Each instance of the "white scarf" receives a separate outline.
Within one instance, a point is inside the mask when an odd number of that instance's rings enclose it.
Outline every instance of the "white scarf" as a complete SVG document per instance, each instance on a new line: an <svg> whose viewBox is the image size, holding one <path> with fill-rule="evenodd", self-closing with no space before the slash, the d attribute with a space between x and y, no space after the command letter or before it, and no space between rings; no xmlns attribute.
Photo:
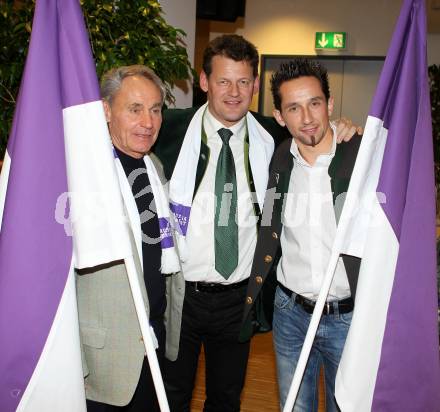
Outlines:
<svg viewBox="0 0 440 412"><path fill-rule="evenodd" d="M153 162L147 154L143 159L145 164L148 176L153 194L159 223L161 248L162 252L161 257L161 273L166 274L176 273L180 271L180 264L174 244L173 233L170 222L170 211L168 205L168 200L163 186ZM125 173L119 158L115 154L116 166L120 175L125 177Z"/></svg>
<svg viewBox="0 0 440 412"><path fill-rule="evenodd" d="M194 115L187 129L177 161L170 182L170 208L174 216L174 225L179 253L182 262L186 261L187 255L186 236L190 219L191 207L195 188L196 172L200 154L203 114L207 106L207 102ZM274 149L274 142L271 136L257 121L249 111L246 116L249 138L249 158L258 202L261 211L262 209L267 186L269 165Z"/></svg>

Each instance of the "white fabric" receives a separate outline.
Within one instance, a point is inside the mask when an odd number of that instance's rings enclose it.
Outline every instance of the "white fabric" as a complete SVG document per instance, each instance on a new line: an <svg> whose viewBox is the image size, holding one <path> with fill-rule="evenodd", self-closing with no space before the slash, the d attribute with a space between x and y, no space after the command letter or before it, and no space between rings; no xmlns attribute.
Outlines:
<svg viewBox="0 0 440 412"><path fill-rule="evenodd" d="M348 227L344 235L341 239L341 249L343 253L355 256L362 257L367 244L368 228L378 226L374 219L376 217L372 212L373 205L378 199L380 203L387 202L382 193L376 193L388 132L383 126L383 121L372 116L368 116L362 141L357 157L356 164L351 177L350 184L344 206L344 210L341 215L339 225L344 224Z"/></svg>
<svg viewBox="0 0 440 412"><path fill-rule="evenodd" d="M132 255L127 226L125 222L121 195L113 159L113 152L101 100L89 103L70 107L63 110L66 159L70 206L70 220L73 237L75 263L78 268L91 267L107 262L121 259ZM57 222L63 214L64 209L58 201L56 213Z"/></svg>
<svg viewBox="0 0 440 412"><path fill-rule="evenodd" d="M188 257L186 241L186 231L189 223L195 184L196 171L201 147L201 129L203 114L207 106L205 103L194 115L187 129L170 183L170 200L171 206L174 211L176 231L179 252L182 262L186 261ZM249 112L246 116L249 135L249 156L258 202L261 210L263 204L268 178L268 168L274 149L274 142L270 135L256 120Z"/></svg>
<svg viewBox="0 0 440 412"><path fill-rule="evenodd" d="M20 412L52 411L79 412L85 412L86 408L83 373L81 365L81 358L75 280L72 263L64 291L48 336L39 359L24 393L16 410Z"/></svg>
<svg viewBox="0 0 440 412"><path fill-rule="evenodd" d="M168 231L160 230L162 251L161 260L161 272L165 274L176 273L180 271L180 263L173 243L172 234L170 223L170 214L168 200L163 186L156 169L148 154L143 159L145 164L156 206L158 220L165 219L168 223ZM127 211L129 220L135 239L138 254L140 258L141 265L143 266L142 251L142 238L141 221L135 200L132 193L131 187L119 158L115 158L115 162L122 194ZM164 244L165 237L171 237L172 246L167 248ZM159 239L152 239L153 243L159 241Z"/></svg>
<svg viewBox="0 0 440 412"><path fill-rule="evenodd" d="M348 227L343 236L340 237L340 250L344 253L356 255L362 258L353 317L336 378L336 399L343 412L367 412L371 409L389 303L391 295L399 247L398 241L390 224L386 217L380 204L386 201L381 194L376 192L387 136L387 130L383 128L383 122L379 119L369 116L353 173L346 201L339 224Z"/></svg>
<svg viewBox="0 0 440 412"><path fill-rule="evenodd" d="M387 313L394 279L394 275L399 247L397 239L378 201L373 206L371 212L378 225L375 229L368 231L367 243L372 246L366 248L362 260L357 288L355 309L336 378L336 397L341 410L345 412L369 412L371 409L385 328Z"/></svg>
<svg viewBox="0 0 440 412"><path fill-rule="evenodd" d="M280 240L283 253L277 269L277 279L285 286L296 293L316 301L321 288L330 257L337 227L334 209L330 177L328 173L329 166L335 154L336 146L336 131L333 127L333 143L330 153L318 156L313 166L303 159L294 140L292 142L291 152L295 159L295 164L290 177L288 193L283 212L283 228ZM327 301L343 299L350 296L350 290L346 273L342 258L339 258L335 273L328 296Z"/></svg>
<svg viewBox="0 0 440 412"><path fill-rule="evenodd" d="M204 127L207 137L207 144L210 150L210 160L208 164L202 181L194 198L191 210L191 217L186 238L187 242L188 259L182 265L185 280L211 282L227 284L239 282L249 276L256 243L256 224L257 218L255 214L245 170L244 145L246 130L246 122L244 118L229 129L233 134L228 142L233 154L236 172L237 190L237 213L239 254L237 267L227 280L215 270L215 244L214 240L215 196L213 192L215 185L217 162L222 146L222 141L217 131L224 127L207 109L204 118Z"/></svg>
<svg viewBox="0 0 440 412"><path fill-rule="evenodd" d="M171 207L177 208L182 207L186 209L185 213L181 214L179 209L174 209L174 216L175 236L177 240L177 245L181 261L183 262L187 260L187 255L186 242L185 238L190 216L190 210L192 202L195 185L197 166L201 147L202 119L207 103L196 111L187 129L172 176L169 183L169 195Z"/></svg>
<svg viewBox="0 0 440 412"><path fill-rule="evenodd" d="M7 151L6 151L0 175L0 233L1 231L3 214L7 188L9 176L11 161L10 157Z"/></svg>
<svg viewBox="0 0 440 412"><path fill-rule="evenodd" d="M148 155L143 158L146 165L148 176L152 189L157 211L158 219L165 219L167 222L167 226L165 229L161 224L160 231L162 248L161 263L161 273L168 274L180 272L180 262L176 252L171 225L168 197L166 196L164 188L153 163ZM165 238L168 238L168 244L164 244L166 240Z"/></svg>

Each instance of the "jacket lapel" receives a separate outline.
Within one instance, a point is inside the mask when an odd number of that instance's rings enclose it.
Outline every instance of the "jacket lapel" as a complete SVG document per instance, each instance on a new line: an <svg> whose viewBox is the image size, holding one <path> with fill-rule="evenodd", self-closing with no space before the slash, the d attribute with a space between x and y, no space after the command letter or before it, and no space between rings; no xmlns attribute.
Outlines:
<svg viewBox="0 0 440 412"><path fill-rule="evenodd" d="M336 151L328 170L330 176L331 182L331 188L333 196L333 201L335 213L336 221L338 223L346 197L346 193L349 185L351 172L348 176L344 176L343 161L343 155L344 143L337 145Z"/></svg>
<svg viewBox="0 0 440 412"><path fill-rule="evenodd" d="M274 156L271 163L268 183L255 253L247 291L247 297L239 339L245 341L258 331L262 332L270 330L273 316L273 302L276 283L275 263L279 257L280 247L280 237L282 228L281 221L284 197L287 192L293 161L290 151L291 138L281 144Z"/></svg>
<svg viewBox="0 0 440 412"><path fill-rule="evenodd" d="M337 145L336 153L329 167L329 173L331 180L331 186L333 194L333 198L336 221L338 223L341 215L349 185L350 180L360 143L360 138L356 135L350 142ZM347 255L342 255L342 257L346 271L352 298L355 299L360 263L360 258Z"/></svg>

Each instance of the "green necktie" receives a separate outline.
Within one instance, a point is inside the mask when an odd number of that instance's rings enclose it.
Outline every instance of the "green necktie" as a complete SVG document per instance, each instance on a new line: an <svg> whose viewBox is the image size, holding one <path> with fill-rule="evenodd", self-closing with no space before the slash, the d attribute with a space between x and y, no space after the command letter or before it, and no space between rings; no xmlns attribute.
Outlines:
<svg viewBox="0 0 440 412"><path fill-rule="evenodd" d="M215 244L215 269L227 280L235 269L238 263L238 227L236 222L237 206L237 196L236 177L234 160L232 151L229 145L229 140L233 133L228 129L222 128L217 131L223 142L222 148L219 155L217 164L215 184L216 205L215 216L215 228L214 232Z"/></svg>

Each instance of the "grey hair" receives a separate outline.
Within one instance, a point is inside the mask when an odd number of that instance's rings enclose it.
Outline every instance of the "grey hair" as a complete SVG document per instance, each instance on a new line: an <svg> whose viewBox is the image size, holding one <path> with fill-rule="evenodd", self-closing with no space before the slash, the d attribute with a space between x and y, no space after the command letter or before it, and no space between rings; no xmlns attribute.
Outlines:
<svg viewBox="0 0 440 412"><path fill-rule="evenodd" d="M104 74L101 79L101 96L103 100L108 102L111 106L113 97L120 88L123 80L127 77L134 76L141 76L153 82L160 90L162 103L163 105L166 94L166 89L161 79L149 68L143 65L132 65L128 66L122 66L111 69Z"/></svg>

